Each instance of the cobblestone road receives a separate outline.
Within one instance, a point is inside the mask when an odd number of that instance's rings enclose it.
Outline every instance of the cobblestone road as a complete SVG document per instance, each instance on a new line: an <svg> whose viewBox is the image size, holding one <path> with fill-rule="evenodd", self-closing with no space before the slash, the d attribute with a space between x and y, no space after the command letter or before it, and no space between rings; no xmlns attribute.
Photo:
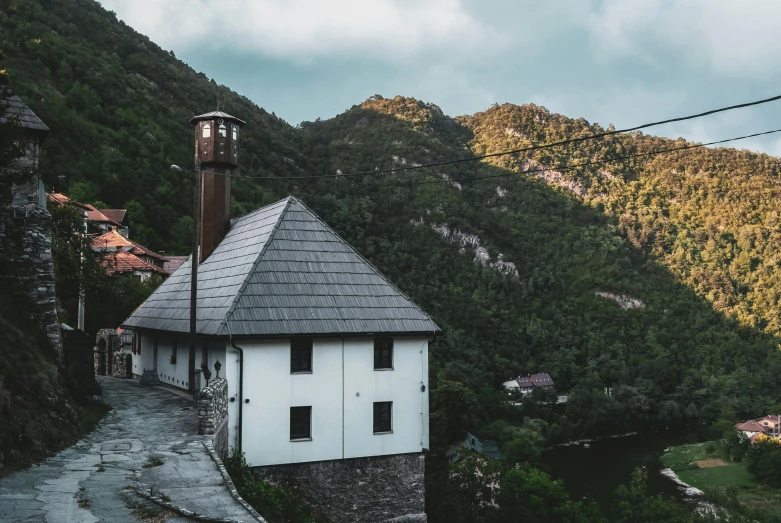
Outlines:
<svg viewBox="0 0 781 523"><path fill-rule="evenodd" d="M100 377L104 401L113 406L101 425L86 438L36 466L0 479L0 522L91 523L97 522L138 523L144 515L132 509L143 500L129 488L143 484L153 487L155 495L164 496L173 503L199 514L248 522L255 520L231 496L216 466L207 453L197 432L196 414L191 402L167 390L141 386L134 381ZM188 521L172 514L167 523Z"/></svg>

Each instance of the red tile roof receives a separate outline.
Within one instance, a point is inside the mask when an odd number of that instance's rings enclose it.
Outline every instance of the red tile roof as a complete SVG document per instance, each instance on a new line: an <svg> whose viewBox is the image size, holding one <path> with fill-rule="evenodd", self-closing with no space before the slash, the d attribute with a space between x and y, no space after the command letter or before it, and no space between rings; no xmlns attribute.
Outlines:
<svg viewBox="0 0 781 523"><path fill-rule="evenodd" d="M115 230L112 230L104 234L94 238L92 241L92 248L95 250L106 250L121 249L136 255L145 255L165 262L165 257L149 249L134 241L124 237Z"/></svg>
<svg viewBox="0 0 781 523"><path fill-rule="evenodd" d="M99 210L90 204L85 204L74 200L60 193L47 193L47 200L50 202L66 205L74 205L86 210L87 212L87 219L92 222L107 223L120 227L121 226L121 220L117 221L103 213L103 211ZM108 212L115 211L127 212L123 210L107 210Z"/></svg>
<svg viewBox="0 0 781 523"><path fill-rule="evenodd" d="M121 225L126 220L127 216L127 209L100 209L99 211L105 216L112 221L117 223Z"/></svg>
<svg viewBox="0 0 781 523"><path fill-rule="evenodd" d="M47 193L47 201L64 205L72 205L80 207L86 210L88 210L93 207L74 200L60 193Z"/></svg>
<svg viewBox="0 0 781 523"><path fill-rule="evenodd" d="M169 277L170 273L159 267L148 263L131 253L120 250L116 250L118 251L106 253L101 260L101 264L106 270L107 274L111 275L128 274L136 271L143 272L151 272Z"/></svg>
<svg viewBox="0 0 781 523"><path fill-rule="evenodd" d="M88 210L87 219L92 222L107 223L117 226L121 226L121 224L114 221L104 214L99 210L90 204L86 204Z"/></svg>
<svg viewBox="0 0 781 523"><path fill-rule="evenodd" d="M765 427L764 427L754 420L750 420L742 423L738 423L735 425L737 430L747 432L764 432L766 431Z"/></svg>

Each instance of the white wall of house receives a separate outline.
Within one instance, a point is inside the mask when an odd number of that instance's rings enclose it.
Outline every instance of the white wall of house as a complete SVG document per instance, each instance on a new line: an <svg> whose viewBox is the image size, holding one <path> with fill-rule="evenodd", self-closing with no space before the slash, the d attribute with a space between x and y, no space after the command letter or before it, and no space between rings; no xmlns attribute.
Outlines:
<svg viewBox="0 0 781 523"><path fill-rule="evenodd" d="M428 447L428 343L426 338L399 337L394 340L394 370L374 371L374 344L372 338L354 339L314 339L311 374L290 374L290 340L265 340L239 343L244 350L244 398L250 401L243 404L243 431L242 446L249 464L255 466L316 461L379 455L419 452ZM312 406L312 441L290 441L290 406ZM373 405L374 401L393 401L393 429L390 434L373 435ZM238 362L232 360L227 376L229 384L238 382ZM231 420L238 420L238 397L230 412ZM236 443L236 424L232 421L231 445Z"/></svg>
<svg viewBox="0 0 781 523"><path fill-rule="evenodd" d="M158 335L157 366L159 379L162 383L185 389L188 389L189 377L188 367L189 359L189 344L187 336L162 335ZM176 364L171 364L170 358L174 350L174 340L176 340ZM197 362L201 361L198 357Z"/></svg>
<svg viewBox="0 0 781 523"><path fill-rule="evenodd" d="M135 333L136 336L140 336L140 353L134 354L132 356L132 372L136 375L143 375L143 371L146 369L155 369L154 354L154 343L152 335L140 331Z"/></svg>
<svg viewBox="0 0 781 523"><path fill-rule="evenodd" d="M374 338L345 340L344 363L345 386L344 391L344 431L345 435L344 458L349 458L417 452L429 447L428 422L428 340L424 338L394 338L393 370L374 370ZM392 433L373 435L373 402L392 401Z"/></svg>

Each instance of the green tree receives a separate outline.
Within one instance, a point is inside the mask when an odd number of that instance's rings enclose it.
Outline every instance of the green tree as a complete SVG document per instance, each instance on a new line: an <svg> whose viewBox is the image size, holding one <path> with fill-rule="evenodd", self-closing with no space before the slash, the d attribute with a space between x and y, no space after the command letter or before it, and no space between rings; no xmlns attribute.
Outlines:
<svg viewBox="0 0 781 523"><path fill-rule="evenodd" d="M560 481L554 481L546 474L535 468L524 466L506 470L501 476L499 492L495 499L498 506L491 521L500 522L516 521L520 519L533 523L601 523L606 521L594 503L587 504L572 501Z"/></svg>

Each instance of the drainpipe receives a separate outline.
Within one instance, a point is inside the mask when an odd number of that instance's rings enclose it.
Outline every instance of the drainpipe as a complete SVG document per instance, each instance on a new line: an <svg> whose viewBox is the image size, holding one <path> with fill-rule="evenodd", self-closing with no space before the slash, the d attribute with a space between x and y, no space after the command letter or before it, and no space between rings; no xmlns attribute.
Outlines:
<svg viewBox="0 0 781 523"><path fill-rule="evenodd" d="M238 427L237 446L240 453L242 452L243 415L243 374L244 354L244 350L233 341L232 332L231 334L229 324L226 320L226 325L228 329L231 347L239 353L239 382L238 399L239 403L238 408Z"/></svg>
<svg viewBox="0 0 781 523"><path fill-rule="evenodd" d="M344 459L344 336L342 336L342 459Z"/></svg>

